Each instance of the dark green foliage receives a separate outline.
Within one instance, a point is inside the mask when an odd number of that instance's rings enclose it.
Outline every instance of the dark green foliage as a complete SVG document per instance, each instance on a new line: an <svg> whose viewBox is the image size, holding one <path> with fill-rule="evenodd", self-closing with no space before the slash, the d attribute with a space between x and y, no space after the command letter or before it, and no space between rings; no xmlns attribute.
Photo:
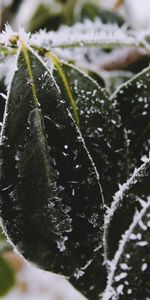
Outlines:
<svg viewBox="0 0 150 300"><path fill-rule="evenodd" d="M70 280L73 285L90 300L99 300L100 298L99 294L100 295L104 291L106 284L107 275L107 271L105 266L103 263L103 257L101 254L103 250L103 248L102 248L96 253L95 251L95 255L93 261L88 267L85 271L83 275L78 279L76 279L72 277Z"/></svg>
<svg viewBox="0 0 150 300"><path fill-rule="evenodd" d="M136 170L132 176L120 189L115 195L113 203L109 213L106 219L107 220L105 229L106 233L105 239L106 237L107 251L107 257L110 261L113 258L118 247L118 243L121 238L121 236L128 228L131 223L136 210L141 208L141 202L139 202L139 199L147 199L150 195L149 183L150 179L150 163L149 161L142 164L140 168Z"/></svg>
<svg viewBox="0 0 150 300"><path fill-rule="evenodd" d="M35 13L32 18L29 25L29 30L32 32L36 31L36 30L44 28L56 30L62 23L63 16L59 13L61 12L56 13L52 12L48 7L43 4L40 4L35 12Z"/></svg>
<svg viewBox="0 0 150 300"><path fill-rule="evenodd" d="M95 20L96 18L100 18L103 24L104 23L114 23L119 25L119 26L123 25L125 21L123 19L120 15L116 13L105 9L90 3L90 2L84 5L81 10L81 20L87 19Z"/></svg>
<svg viewBox="0 0 150 300"><path fill-rule="evenodd" d="M109 275L108 286L107 285L105 300L109 299L116 300L118 299L123 300L144 300L149 299L150 295L150 285L149 281L150 273L150 244L149 246L150 232L149 228L150 226L150 203L149 199L147 203L145 202L144 208L139 212L135 214L133 222L130 226L128 230L124 235L119 247L118 251L115 256L114 260L112 263L112 270ZM113 295L108 298L108 290Z"/></svg>
<svg viewBox="0 0 150 300"><path fill-rule="evenodd" d="M139 73L134 77L126 83L121 86L117 91L112 98L112 101L117 101L120 115L121 115L123 125L126 131L128 147L128 168L129 172L134 171L135 165L138 166L142 155L146 155L149 153L150 137L150 95L149 97L150 91L150 68L148 67Z"/></svg>
<svg viewBox="0 0 150 300"><path fill-rule="evenodd" d="M55 6L45 3L37 5L26 27L32 31L43 28L56 30L62 24L74 24L77 20L86 21L70 28L56 32L40 32L30 38L20 31L16 36L11 35L11 29L7 26L6 35L0 35L1 62L5 62L5 55L13 54L19 50L17 64L5 104L5 95L0 95L0 120L2 128L0 154L0 213L5 231L12 243L29 261L33 261L43 269L68 276L70 282L90 300L150 300L150 248L149 244L150 210L149 200L150 196L150 162L148 157L150 142L150 67L143 69L149 62L148 39L137 38L135 33L121 28L124 21L118 14L106 10L89 1L57 0ZM0 296L5 294L15 283L14 273L3 258L3 252L10 249L0 230ZM19 7L20 1L13 1L12 6L6 7L2 13L2 27L5 20L5 9L11 19ZM58 56L83 66L89 76L74 66L63 61ZM136 45L137 49L125 50L129 62L120 47L125 45L130 46ZM0 89L3 94L7 93L2 79ZM116 64L107 65L107 56L110 63L116 60ZM141 71L137 75L131 78L132 74ZM121 62L117 65L117 55ZM38 51L42 58L37 55L34 51ZM69 37L61 36L67 32ZM119 65L119 72L114 69ZM119 51L112 51L118 47Z"/></svg>
<svg viewBox="0 0 150 300"><path fill-rule="evenodd" d="M2 136L1 157L2 161L1 172L1 196L0 207L5 229L10 238L26 258L35 262L45 269L66 275L77 274L93 258L94 250L102 244L103 208L98 182L93 165L85 148L81 137L55 84L53 78L37 57L29 51L28 56L31 65L33 80L30 75L22 51L18 59L18 69L14 75L6 107ZM33 94L33 83L39 102Z"/></svg>
<svg viewBox="0 0 150 300"><path fill-rule="evenodd" d="M124 157L124 135L122 127L120 125L120 118L115 108L115 101L114 103L110 101L104 88L102 88L93 80L71 65L62 62L61 67L65 75L79 111L80 121L80 129L81 131L88 149L91 154L100 175L100 178L104 195L105 203L109 205L112 200L111 197L116 190L118 183L125 180L126 176L126 170L121 167L121 162ZM54 70L53 75L60 88L64 98L69 106L68 96L62 79L57 70Z"/></svg>

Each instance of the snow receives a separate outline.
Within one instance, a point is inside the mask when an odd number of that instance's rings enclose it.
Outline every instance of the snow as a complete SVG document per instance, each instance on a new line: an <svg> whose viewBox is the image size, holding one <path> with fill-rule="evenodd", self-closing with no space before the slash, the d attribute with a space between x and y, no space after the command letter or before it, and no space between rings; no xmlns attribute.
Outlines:
<svg viewBox="0 0 150 300"><path fill-rule="evenodd" d="M2 299L7 300L58 300L56 299L65 300L86 300L86 298L80 294L77 290L75 290L69 282L62 276L57 275L50 272L43 271L30 264L26 262L22 262L22 267L17 273L17 283L15 287Z"/></svg>

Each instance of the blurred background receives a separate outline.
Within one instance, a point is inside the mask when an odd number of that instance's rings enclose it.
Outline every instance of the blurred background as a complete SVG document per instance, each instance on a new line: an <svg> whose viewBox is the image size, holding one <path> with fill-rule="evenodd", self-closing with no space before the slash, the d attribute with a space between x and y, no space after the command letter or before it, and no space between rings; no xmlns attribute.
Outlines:
<svg viewBox="0 0 150 300"><path fill-rule="evenodd" d="M56 31L63 25L72 26L78 22L82 22L86 24L87 20L95 21L99 20L104 24L110 24L117 25L122 28L136 30L140 33L143 32L149 32L150 28L150 0L93 0L89 1L85 0L0 0L0 31L5 30L5 24L9 23L13 30L17 31L19 27L23 27L27 31L33 33L41 29L45 29L48 31ZM79 300L85 299L82 295L77 292L66 279L61 276L46 272L41 270L24 260L13 248L0 229L0 298L7 300ZM82 49L66 50L62 51L58 50L57 55L66 60L70 61L78 66L89 74L102 85L106 87L108 93L112 93L116 89L119 84L128 79L145 67L150 63L149 53L144 50L130 49L123 48L118 50ZM8 71L8 65L3 64L2 58L0 56L0 91L6 93L6 87L9 80ZM4 103L4 99L0 95L0 121L2 122ZM92 21L91 26L92 30Z"/></svg>

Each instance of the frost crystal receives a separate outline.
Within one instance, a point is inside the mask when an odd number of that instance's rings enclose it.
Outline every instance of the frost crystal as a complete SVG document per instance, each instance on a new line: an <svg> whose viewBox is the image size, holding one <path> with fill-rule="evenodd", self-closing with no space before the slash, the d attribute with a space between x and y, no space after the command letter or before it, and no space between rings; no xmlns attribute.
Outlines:
<svg viewBox="0 0 150 300"><path fill-rule="evenodd" d="M147 205L145 205L144 209L143 207L140 213L136 213L134 217L133 221L129 228L125 233L123 236L113 260L109 263L110 271L108 276L108 280L106 289L103 296L103 300L108 300L113 298L113 293L115 293L113 286L114 285L114 281L119 282L121 279L126 278L127 274L126 272L123 272L118 275L115 276L116 271L120 260L124 252L124 250L131 237L134 239L138 238L133 233L133 232L137 226L138 226L142 219L145 215L147 211L150 207L150 199L148 199ZM141 241L136 243L136 245L140 247L144 247L147 246L148 242L146 241ZM118 286L118 288L116 288L117 296L121 293L122 293L124 287L123 285L121 290ZM141 267L141 270L145 271L147 268L147 264L143 263ZM125 264L121 264L120 266L122 270L127 270L126 266ZM130 259L130 256L127 252L126 257L126 259ZM127 294L129 294L133 291L129 288ZM115 298L113 299L118 299L119 298Z"/></svg>
<svg viewBox="0 0 150 300"><path fill-rule="evenodd" d="M107 212L105 221L107 225L110 221L110 220L114 214L114 213L122 200L123 200L124 195L130 188L133 184L137 182L138 179L142 178L142 175L143 177L145 173L145 169L149 166L150 162L150 157L147 157L144 162L139 168L135 168L135 169L132 175L127 181L127 182L122 185L119 186L119 190L118 190L113 198L114 198L114 200L112 204L111 208L109 208Z"/></svg>
<svg viewBox="0 0 150 300"><path fill-rule="evenodd" d="M82 23L77 23L71 27L63 26L56 32L53 31L49 32L42 30L39 32L32 35L31 42L35 45L46 47L62 47L81 46L79 47L85 46L91 44L99 45L101 47L108 45L111 43L113 44L134 45L136 44L136 39L125 32L125 30L121 29L116 25L109 24L105 25L101 23L101 22L98 18L93 22L89 20L86 20Z"/></svg>
<svg viewBox="0 0 150 300"><path fill-rule="evenodd" d="M23 42L27 45L29 45L29 43L30 33L26 33L24 29L20 27L18 32L14 32L8 23L7 25L6 23L5 28L5 32L4 30L1 34L0 32L0 43L5 45L6 46L11 46L11 42L10 41L13 36L19 36Z"/></svg>

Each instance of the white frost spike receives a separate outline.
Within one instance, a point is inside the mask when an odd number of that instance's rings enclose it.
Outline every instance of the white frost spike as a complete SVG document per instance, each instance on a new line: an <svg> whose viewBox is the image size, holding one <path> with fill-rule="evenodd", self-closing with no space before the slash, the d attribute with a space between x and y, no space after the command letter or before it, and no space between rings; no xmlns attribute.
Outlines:
<svg viewBox="0 0 150 300"><path fill-rule="evenodd" d="M62 237L62 239L58 241L57 242L57 246L60 252L63 252L66 248L65 243L68 239L67 235L66 237Z"/></svg>
<svg viewBox="0 0 150 300"><path fill-rule="evenodd" d="M118 286L117 289L117 293L118 295L123 294L123 291L124 285L122 284Z"/></svg>
<svg viewBox="0 0 150 300"><path fill-rule="evenodd" d="M145 207L147 203L147 202L140 198L138 196L137 199L142 207Z"/></svg>
<svg viewBox="0 0 150 300"><path fill-rule="evenodd" d="M10 39L14 34L14 33L9 24L6 24L5 27L5 31L2 31L1 35L0 33L0 43L1 43L7 46L10 46Z"/></svg>
<svg viewBox="0 0 150 300"><path fill-rule="evenodd" d="M148 267L147 263L143 263L142 268L141 266L141 271L144 272Z"/></svg>
<svg viewBox="0 0 150 300"><path fill-rule="evenodd" d="M29 45L30 35L30 33L26 33L24 29L20 27L18 32L14 32L8 23L7 25L6 23L5 27L5 31L3 31L0 35L0 43L5 45L6 46L11 46L11 42L10 41L13 36L19 36L23 42L27 45Z"/></svg>
<svg viewBox="0 0 150 300"><path fill-rule="evenodd" d="M32 44L45 47L62 47L80 46L80 47L91 44L95 44L101 47L111 44L115 45L121 44L129 46L132 45L132 46L137 44L135 37L130 35L126 32L124 28L120 29L117 25L107 24L103 24L98 18L93 22L89 20L86 20L82 23L79 22L71 27L63 26L56 32L53 31L49 32L42 30L39 32L32 35L31 42Z"/></svg>
<svg viewBox="0 0 150 300"><path fill-rule="evenodd" d="M145 154L143 157L142 155L141 161L145 163L149 161L149 156L148 158Z"/></svg>
<svg viewBox="0 0 150 300"><path fill-rule="evenodd" d="M75 273L74 272L74 276L77 280L78 279L84 275L84 271L77 269Z"/></svg>
<svg viewBox="0 0 150 300"><path fill-rule="evenodd" d="M0 96L4 99L6 100L7 99L7 95L3 93L0 93Z"/></svg>
<svg viewBox="0 0 150 300"><path fill-rule="evenodd" d="M124 251L124 249L127 243L129 242L130 238L131 235L136 227L137 225L138 227L139 222L144 216L146 212L150 207L150 199L149 199L146 206L138 213L135 214L133 220L133 221L129 228L125 233L123 236L122 240L121 240L117 251L110 265L110 271L108 277L107 286L103 296L102 300L106 300L113 299L112 296L113 296L112 292L112 290L114 294L113 283L115 279L116 278L114 278L116 270L122 255ZM144 242L138 246L144 246L142 247L146 246L145 241ZM114 298L117 299L119 298Z"/></svg>
<svg viewBox="0 0 150 300"><path fill-rule="evenodd" d="M127 181L127 182L122 185L119 186L120 188L115 194L113 198L114 200L112 203L111 207L107 209L105 217L105 218L104 237L103 237L105 253L105 262L106 264L108 259L107 256L107 231L112 218L115 212L119 206L122 202L124 198L125 193L131 188L131 186L135 184L137 180L143 177L144 176L144 172L147 167L150 163L150 156L149 156L146 161L140 167L135 169L132 175ZM138 200L139 200L139 198L135 199ZM143 205L142 206L145 204L142 202Z"/></svg>
<svg viewBox="0 0 150 300"><path fill-rule="evenodd" d="M117 282L126 277L127 277L127 273L126 272L122 272L122 273L118 275L114 278L116 282Z"/></svg>

